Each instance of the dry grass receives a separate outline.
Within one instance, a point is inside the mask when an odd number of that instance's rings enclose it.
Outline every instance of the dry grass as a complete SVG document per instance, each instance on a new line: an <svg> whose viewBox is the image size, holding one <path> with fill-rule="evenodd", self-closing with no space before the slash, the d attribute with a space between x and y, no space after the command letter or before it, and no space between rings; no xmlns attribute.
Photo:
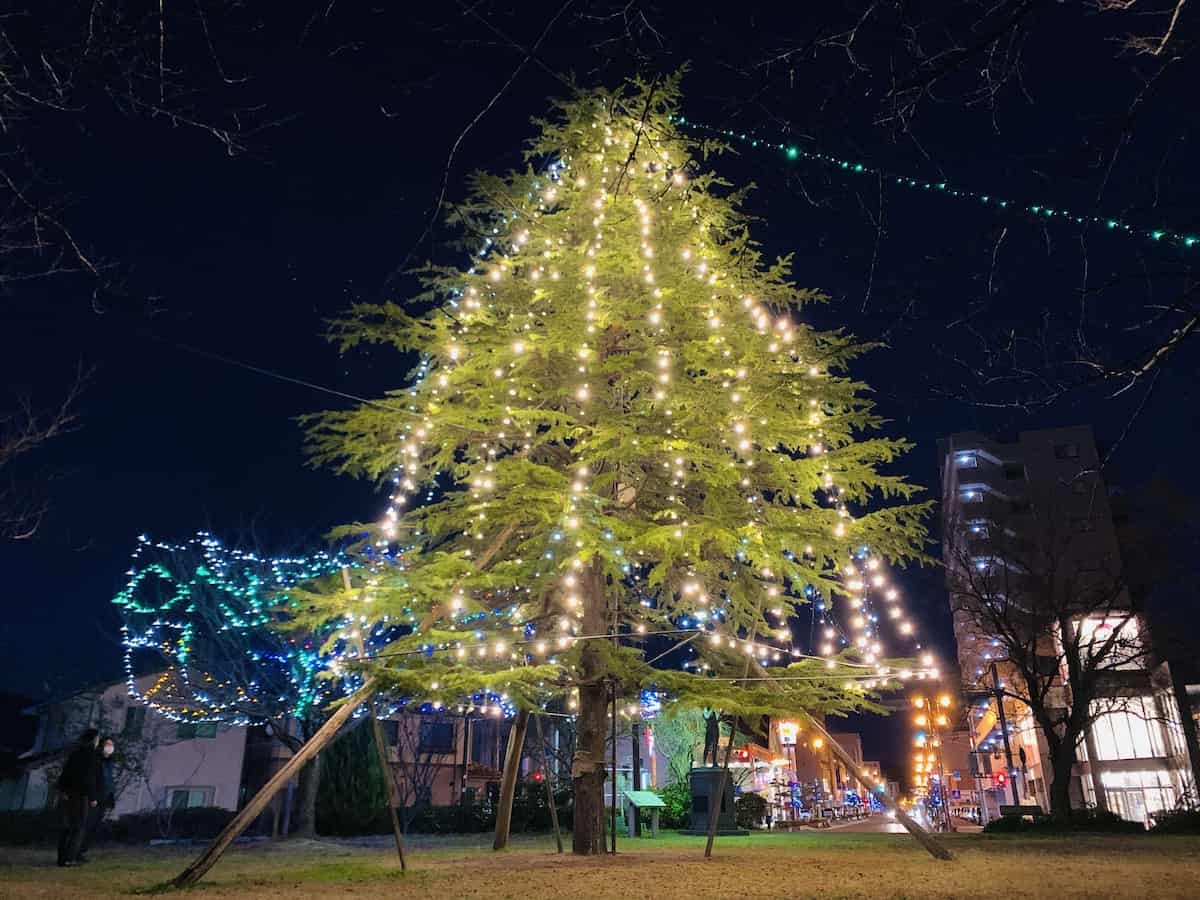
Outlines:
<svg viewBox="0 0 1200 900"><path fill-rule="evenodd" d="M555 855L550 838L520 838L509 852L493 854L483 838L429 841L411 848L409 874L400 876L393 852L384 842L298 842L240 847L230 852L197 890L201 897L266 898L500 898L574 900L578 898L668 898L893 897L916 898L1050 897L1059 900L1108 897L1193 898L1200 896L1200 837L1093 836L1056 839L1009 836L952 836L948 840L956 858L950 863L937 863L905 836L867 834L799 833L719 839L713 861L703 861L703 840L673 836L619 843L619 857L584 859ZM12 851L0 856L0 898L128 897L176 874L197 850L176 848L127 849L99 847L93 863L80 869L58 870L49 851Z"/></svg>

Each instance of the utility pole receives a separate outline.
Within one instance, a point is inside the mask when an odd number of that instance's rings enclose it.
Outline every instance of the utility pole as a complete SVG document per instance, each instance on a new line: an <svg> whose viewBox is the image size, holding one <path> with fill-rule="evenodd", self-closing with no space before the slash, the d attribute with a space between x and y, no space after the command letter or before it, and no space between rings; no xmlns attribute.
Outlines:
<svg viewBox="0 0 1200 900"><path fill-rule="evenodd" d="M936 707L926 695L917 695L914 702L918 709L922 709L927 725L933 733L932 744L936 750L940 794L943 823L947 832L954 831L949 812L948 784L944 773L943 750L944 744L942 736L940 719L945 715L940 710L949 706L951 701L948 695L942 694Z"/></svg>
<svg viewBox="0 0 1200 900"><path fill-rule="evenodd" d="M996 663L992 662L990 666L990 670L993 682L993 695L996 700L1002 735L1013 805L1018 807L1019 801L1012 751L1010 745L1008 729L1003 699L1003 692L1000 685Z"/></svg>

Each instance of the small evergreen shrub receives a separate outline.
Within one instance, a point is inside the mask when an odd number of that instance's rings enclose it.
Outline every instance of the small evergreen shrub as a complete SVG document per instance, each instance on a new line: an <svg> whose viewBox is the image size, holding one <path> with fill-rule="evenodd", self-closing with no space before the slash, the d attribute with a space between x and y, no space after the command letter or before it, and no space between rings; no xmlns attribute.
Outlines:
<svg viewBox="0 0 1200 900"><path fill-rule="evenodd" d="M670 829L685 829L690 827L691 803L691 794L689 785L685 782L679 782L659 788L655 791L666 804L660 813L660 827Z"/></svg>
<svg viewBox="0 0 1200 900"><path fill-rule="evenodd" d="M745 792L735 799L735 816L738 827L747 829L760 827L764 824L768 809L768 802L762 795L751 792Z"/></svg>

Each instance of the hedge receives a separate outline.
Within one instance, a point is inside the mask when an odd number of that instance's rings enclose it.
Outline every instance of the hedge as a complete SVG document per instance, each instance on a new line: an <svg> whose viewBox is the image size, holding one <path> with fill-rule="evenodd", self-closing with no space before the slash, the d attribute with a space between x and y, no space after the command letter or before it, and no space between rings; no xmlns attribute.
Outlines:
<svg viewBox="0 0 1200 900"><path fill-rule="evenodd" d="M1200 834L1200 811L1194 810L1176 810L1155 815L1155 824L1151 832L1157 834Z"/></svg>
<svg viewBox="0 0 1200 900"><path fill-rule="evenodd" d="M215 837L235 814L229 810L213 807L199 807L169 811L148 811L105 820L93 840L98 841L115 841L127 843L143 843L155 840L207 840ZM62 814L56 809L14 810L0 812L0 843L12 845L55 844L62 826Z"/></svg>
<svg viewBox="0 0 1200 900"><path fill-rule="evenodd" d="M984 833L1038 833L1051 834L1085 832L1118 833L1145 833L1143 824L1126 820L1113 813L1104 811L1075 812L1070 818L1036 817L1030 821L1018 816L1006 816L990 821L983 829Z"/></svg>

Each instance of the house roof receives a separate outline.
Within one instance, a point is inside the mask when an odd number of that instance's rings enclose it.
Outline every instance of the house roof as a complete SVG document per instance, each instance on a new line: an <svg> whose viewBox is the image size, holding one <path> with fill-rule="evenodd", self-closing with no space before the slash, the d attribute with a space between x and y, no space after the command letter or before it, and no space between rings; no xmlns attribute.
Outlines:
<svg viewBox="0 0 1200 900"><path fill-rule="evenodd" d="M48 707L57 705L84 694L93 693L101 693L115 685L124 683L124 679L113 679L88 685L67 693L58 694L44 700L33 703L21 711L28 715L34 715Z"/></svg>

